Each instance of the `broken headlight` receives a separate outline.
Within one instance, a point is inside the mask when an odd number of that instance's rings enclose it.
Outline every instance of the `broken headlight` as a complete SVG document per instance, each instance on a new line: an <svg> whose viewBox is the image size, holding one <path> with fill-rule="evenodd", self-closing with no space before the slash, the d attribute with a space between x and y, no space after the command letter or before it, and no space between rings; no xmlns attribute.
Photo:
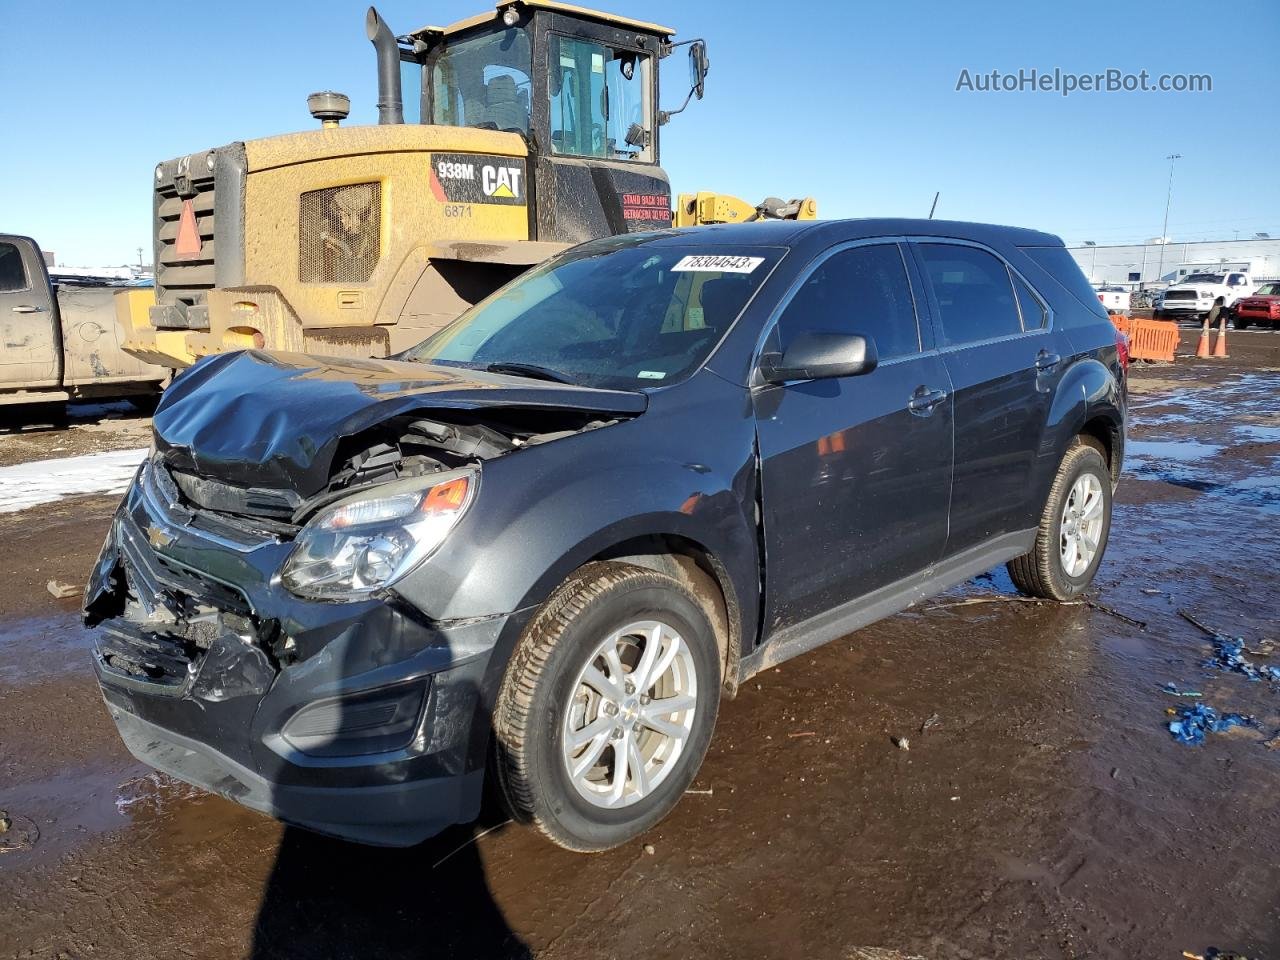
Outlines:
<svg viewBox="0 0 1280 960"><path fill-rule="evenodd" d="M472 469L384 484L371 491L341 501L319 512L302 530L280 576L285 588L302 597L332 600L358 599L397 581L430 555L443 541L472 501L479 474Z"/></svg>

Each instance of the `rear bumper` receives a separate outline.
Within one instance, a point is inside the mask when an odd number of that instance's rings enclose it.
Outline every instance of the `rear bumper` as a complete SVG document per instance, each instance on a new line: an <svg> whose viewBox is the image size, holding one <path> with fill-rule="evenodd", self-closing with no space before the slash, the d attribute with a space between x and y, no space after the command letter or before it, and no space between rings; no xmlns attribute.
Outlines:
<svg viewBox="0 0 1280 960"><path fill-rule="evenodd" d="M290 824L337 837L377 845L402 846L419 842L453 824L472 820L479 808L482 779L482 770L423 780L353 787L289 785L271 781L209 745L158 726L120 706L108 695L106 705L126 746L137 759L162 772Z"/></svg>

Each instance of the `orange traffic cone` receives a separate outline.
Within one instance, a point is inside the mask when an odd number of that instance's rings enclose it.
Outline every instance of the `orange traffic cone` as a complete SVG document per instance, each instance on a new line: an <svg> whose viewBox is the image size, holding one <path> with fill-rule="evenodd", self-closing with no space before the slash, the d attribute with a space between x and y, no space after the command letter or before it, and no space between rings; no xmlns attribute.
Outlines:
<svg viewBox="0 0 1280 960"><path fill-rule="evenodd" d="M1223 315L1220 320L1219 332L1214 344L1213 354L1213 358L1228 358L1226 338L1227 328L1226 316Z"/></svg>
<svg viewBox="0 0 1280 960"><path fill-rule="evenodd" d="M1210 349L1210 340L1209 325L1207 319L1203 325L1195 355L1198 358L1208 358L1211 356Z"/></svg>

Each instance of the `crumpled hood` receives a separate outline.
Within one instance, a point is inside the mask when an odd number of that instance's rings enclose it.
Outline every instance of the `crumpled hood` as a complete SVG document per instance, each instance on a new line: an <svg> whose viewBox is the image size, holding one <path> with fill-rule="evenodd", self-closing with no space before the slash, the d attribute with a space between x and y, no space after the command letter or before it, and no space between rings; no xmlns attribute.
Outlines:
<svg viewBox="0 0 1280 960"><path fill-rule="evenodd" d="M261 351L249 351L211 356L183 372L165 392L153 420L157 448L202 475L246 486L292 488L307 497L324 488L340 440L396 416L442 409L465 410L492 408L570 410L601 414L634 415L644 412L648 398L641 393L574 386L444 366L389 360L364 360Z"/></svg>

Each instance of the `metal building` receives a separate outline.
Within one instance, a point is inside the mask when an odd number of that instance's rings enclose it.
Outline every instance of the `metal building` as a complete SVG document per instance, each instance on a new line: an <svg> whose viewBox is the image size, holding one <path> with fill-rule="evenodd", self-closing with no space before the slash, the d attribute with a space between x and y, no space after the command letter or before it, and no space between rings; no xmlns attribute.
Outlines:
<svg viewBox="0 0 1280 960"><path fill-rule="evenodd" d="M1256 278L1280 278L1280 239L1255 239L1222 241L1168 242L1163 245L1163 259L1161 253L1161 244L1154 242L1126 245L1086 245L1072 246L1068 248L1092 283L1135 287L1162 279L1165 283L1176 282L1193 265L1206 269L1215 266L1231 266L1237 269L1246 269Z"/></svg>

